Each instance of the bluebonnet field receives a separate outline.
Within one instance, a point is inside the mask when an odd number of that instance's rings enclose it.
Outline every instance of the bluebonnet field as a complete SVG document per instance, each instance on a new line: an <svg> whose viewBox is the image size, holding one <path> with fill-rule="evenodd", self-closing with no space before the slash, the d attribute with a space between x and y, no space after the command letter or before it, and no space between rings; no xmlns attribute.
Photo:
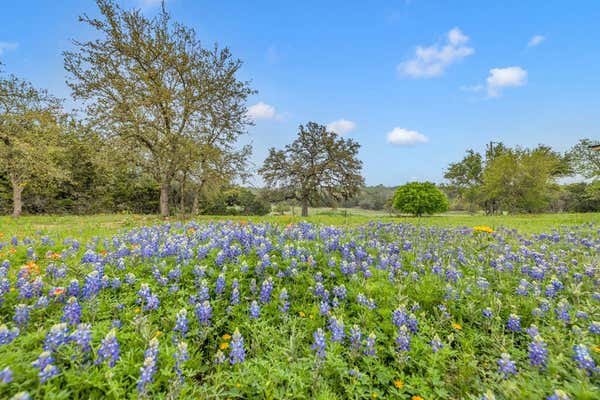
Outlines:
<svg viewBox="0 0 600 400"><path fill-rule="evenodd" d="M600 399L600 272L598 265L600 226L589 223L558 228L542 234L523 234L507 228L419 226L408 223L372 223L348 228L322 225L230 222L167 224L122 230L114 236L89 240L44 233L1 238L0 299L0 398L77 398L294 398L505 399Z"/></svg>

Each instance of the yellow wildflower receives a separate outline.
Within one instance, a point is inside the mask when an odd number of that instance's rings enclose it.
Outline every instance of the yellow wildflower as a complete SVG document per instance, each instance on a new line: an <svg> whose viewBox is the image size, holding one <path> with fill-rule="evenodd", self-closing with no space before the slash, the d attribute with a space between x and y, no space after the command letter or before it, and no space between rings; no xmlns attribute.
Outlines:
<svg viewBox="0 0 600 400"><path fill-rule="evenodd" d="M226 333L227 334L222 335L222 339L227 340L231 339L231 335Z"/></svg>
<svg viewBox="0 0 600 400"><path fill-rule="evenodd" d="M225 349L229 348L229 343L227 342L222 342L219 347L220 347L221 350L225 350Z"/></svg>
<svg viewBox="0 0 600 400"><path fill-rule="evenodd" d="M299 314L299 316L303 318L307 316L306 315L303 311L300 311Z"/></svg>
<svg viewBox="0 0 600 400"><path fill-rule="evenodd" d="M404 386L403 380L397 379L393 381L394 386L398 389L402 389Z"/></svg>
<svg viewBox="0 0 600 400"><path fill-rule="evenodd" d="M456 330L462 330L462 326L460 324L456 323L452 323L452 328L454 328Z"/></svg>
<svg viewBox="0 0 600 400"><path fill-rule="evenodd" d="M477 232L493 233L494 231L491 227L482 225L481 226L477 226L473 227L473 230Z"/></svg>
<svg viewBox="0 0 600 400"><path fill-rule="evenodd" d="M421 396L415 395L413 396L412 396L411 400L424 400Z"/></svg>

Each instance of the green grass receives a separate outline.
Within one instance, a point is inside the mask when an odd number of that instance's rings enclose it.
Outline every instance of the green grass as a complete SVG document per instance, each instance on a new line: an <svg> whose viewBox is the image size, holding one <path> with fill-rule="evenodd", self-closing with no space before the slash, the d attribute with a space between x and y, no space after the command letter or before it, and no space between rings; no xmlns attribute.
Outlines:
<svg viewBox="0 0 600 400"><path fill-rule="evenodd" d="M272 215L261 217L249 216L198 216L191 219L199 222L231 220L237 221L268 222L280 224L296 223L303 221L320 224L333 225L358 225L368 223L372 221L416 224L430 226L467 226L486 225L493 228L506 227L525 233L538 233L551 231L560 226L600 222L600 213L574 214L552 214L495 216L460 214L448 214L418 218L403 216L391 216L375 211L351 209L344 215L344 209L333 210L321 208L311 210L309 217L286 215ZM17 235L22 236L30 235L39 231L45 234L57 234L68 237L76 236L83 239L111 235L121 229L158 224L166 222L187 221L191 218L183 218L175 216L166 219L153 215L108 214L104 215L84 216L24 216L18 219L8 216L0 216L0 233L7 236Z"/></svg>

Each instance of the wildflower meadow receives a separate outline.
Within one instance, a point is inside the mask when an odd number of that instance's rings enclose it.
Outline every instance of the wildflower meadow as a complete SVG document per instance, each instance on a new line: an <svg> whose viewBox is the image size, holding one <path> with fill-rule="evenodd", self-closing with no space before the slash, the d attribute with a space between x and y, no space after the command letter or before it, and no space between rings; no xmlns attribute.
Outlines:
<svg viewBox="0 0 600 400"><path fill-rule="evenodd" d="M258 398L385 399L600 399L600 300L598 259L600 224L590 221L532 233L501 227L416 224L408 221L342 225L300 222L287 224L261 220L166 223L120 229L104 236L66 235L59 230L3 235L0 241L0 398L184 398L247 399Z"/></svg>

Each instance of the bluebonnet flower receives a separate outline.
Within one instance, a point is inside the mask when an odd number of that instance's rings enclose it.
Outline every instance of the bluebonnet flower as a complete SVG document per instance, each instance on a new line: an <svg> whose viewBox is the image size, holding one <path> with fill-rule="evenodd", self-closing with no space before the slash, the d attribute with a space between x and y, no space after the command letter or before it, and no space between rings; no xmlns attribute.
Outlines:
<svg viewBox="0 0 600 400"><path fill-rule="evenodd" d="M181 337L185 338L188 330L188 323L189 323L187 315L187 310L184 308L177 313L176 318L176 322L175 326L173 330L181 335Z"/></svg>
<svg viewBox="0 0 600 400"><path fill-rule="evenodd" d="M318 328L313 334L314 343L311 347L311 349L316 351L316 355L320 358L325 358L326 354L325 347L326 349L326 341L324 333L322 329Z"/></svg>
<svg viewBox="0 0 600 400"><path fill-rule="evenodd" d="M144 354L144 361L143 365L140 369L140 379L138 380L137 387L138 392L143 396L147 393L147 384L154 382L154 376L157 370L158 345L159 345L158 339L156 338L151 339L149 345Z"/></svg>
<svg viewBox="0 0 600 400"><path fill-rule="evenodd" d="M84 283L82 290L82 295L84 298L88 298L96 296L101 288L102 282L101 283L102 278L100 275L98 270L94 270L86 275Z"/></svg>
<svg viewBox="0 0 600 400"><path fill-rule="evenodd" d="M518 315L514 314L510 314L507 324L507 329L514 332L519 332L521 331L520 318Z"/></svg>
<svg viewBox="0 0 600 400"><path fill-rule="evenodd" d="M255 279L252 279L250 283L249 288L252 294L256 294L257 290L257 286L256 281Z"/></svg>
<svg viewBox="0 0 600 400"><path fill-rule="evenodd" d="M503 375L504 379L508 379L510 375L517 375L517 369L515 363L510 359L510 355L506 353L501 353L501 357L498 361L499 370Z"/></svg>
<svg viewBox="0 0 600 400"><path fill-rule="evenodd" d="M36 361L32 362L32 364L35 368L39 370L38 375L42 384L54 376L58 375L60 372L56 366L52 365L54 359L49 351L45 351L41 353Z"/></svg>
<svg viewBox="0 0 600 400"><path fill-rule="evenodd" d="M195 313L196 317L200 324L205 325L210 325L212 316L212 307L209 301L207 300L195 306Z"/></svg>
<svg viewBox="0 0 600 400"><path fill-rule="evenodd" d="M561 299L554 311L556 315L557 319L561 320L566 323L570 323L571 322L571 318L569 314L570 305L569 304L565 299Z"/></svg>
<svg viewBox="0 0 600 400"><path fill-rule="evenodd" d="M19 334L20 332L19 328L15 327L9 330L5 324L1 325L0 326L0 345L3 345L11 343Z"/></svg>
<svg viewBox="0 0 600 400"><path fill-rule="evenodd" d="M202 302L210 299L210 289L208 285L208 281L206 279L202 279L198 290L198 298L200 302Z"/></svg>
<svg viewBox="0 0 600 400"><path fill-rule="evenodd" d="M28 324L30 316L30 306L23 304L18 304L15 308L15 314L13 318L13 320L17 325L18 327L22 328L26 326Z"/></svg>
<svg viewBox="0 0 600 400"><path fill-rule="evenodd" d="M369 336L366 337L365 342L363 353L367 356L374 356L376 351L375 346L376 339L376 335L374 333L370 333Z"/></svg>
<svg viewBox="0 0 600 400"><path fill-rule="evenodd" d="M434 353L437 352L444 347L438 336L436 335L429 343Z"/></svg>
<svg viewBox="0 0 600 400"><path fill-rule="evenodd" d="M493 315L492 309L489 307L487 307L482 310L482 315L486 318L491 318Z"/></svg>
<svg viewBox="0 0 600 400"><path fill-rule="evenodd" d="M260 307L257 301L255 300L253 300L250 306L250 318L253 319L258 319L260 315Z"/></svg>
<svg viewBox="0 0 600 400"><path fill-rule="evenodd" d="M105 361L108 361L108 366L112 368L116 363L119 358L120 350L118 341L116 335L116 329L111 329L107 334L104 339L102 339L100 348L97 350L98 357L95 364L100 364Z"/></svg>
<svg viewBox="0 0 600 400"><path fill-rule="evenodd" d="M398 331L398 335L395 340L396 346L398 351L406 351L406 352L410 351L410 346L411 338L410 334L406 325L401 325Z"/></svg>
<svg viewBox="0 0 600 400"><path fill-rule="evenodd" d="M264 280L261 286L260 297L259 295L260 302L264 304L268 304L270 301L271 295L272 289L273 291L274 283L272 277L268 277L268 278Z"/></svg>
<svg viewBox="0 0 600 400"><path fill-rule="evenodd" d="M151 293L151 289L147 283L143 283L138 293L139 298L138 303L142 304L142 309L145 311L158 309L160 302L157 295Z"/></svg>
<svg viewBox="0 0 600 400"><path fill-rule="evenodd" d="M345 335L344 330L344 324L342 320L338 319L334 316L332 316L329 320L329 328L331 332L331 341L334 342L342 342Z"/></svg>
<svg viewBox="0 0 600 400"><path fill-rule="evenodd" d="M80 287L79 282L77 279L72 279L67 287L66 292L67 295L76 297L79 296L80 291Z"/></svg>
<svg viewBox="0 0 600 400"><path fill-rule="evenodd" d="M589 373L597 371L597 369L594 361L590 354L588 348L584 345L581 344L573 346L573 350L575 354L574 359L577 363L577 367L585 370Z"/></svg>
<svg viewBox="0 0 600 400"><path fill-rule="evenodd" d="M218 275L215 286L215 294L217 295L221 295L225 290L226 284L225 277L223 273L222 273Z"/></svg>
<svg viewBox="0 0 600 400"><path fill-rule="evenodd" d="M328 315L330 311L330 307L328 302L324 300L322 302L321 300L319 307L319 311L320 315L325 316L327 316Z"/></svg>
<svg viewBox="0 0 600 400"><path fill-rule="evenodd" d="M288 293L286 288L283 288L280 293L279 298L280 304L277 308L281 311L279 312L285 313L288 311L290 303L289 304L288 297L289 299Z"/></svg>
<svg viewBox="0 0 600 400"><path fill-rule="evenodd" d="M44 350L49 351L56 351L61 345L66 344L69 339L68 325L65 323L60 323L52 326L50 330L46 335L43 347Z"/></svg>
<svg viewBox="0 0 600 400"><path fill-rule="evenodd" d="M232 336L232 340L231 340L229 357L230 359L230 364L242 363L245 359L245 355L244 342L243 338L238 329L236 328Z"/></svg>
<svg viewBox="0 0 600 400"><path fill-rule="evenodd" d="M82 315L81 307L77 301L76 297L70 297L67 302L63 309L63 315L60 321L66 322L70 325L74 325L79 323Z"/></svg>
<svg viewBox="0 0 600 400"><path fill-rule="evenodd" d="M11 383L13 379L13 375L12 370L8 367L7 367L2 370L0 370L0 381L2 384L6 384Z"/></svg>
<svg viewBox="0 0 600 400"><path fill-rule="evenodd" d="M360 348L362 342L362 338L363 336L360 328L358 325L354 325L350 328L349 332L349 336L350 346L353 351L358 351Z"/></svg>
<svg viewBox="0 0 600 400"><path fill-rule="evenodd" d="M73 331L69 337L69 340L74 342L78 346L82 352L87 352L91 351L91 345L90 345L92 337L91 330L91 325L87 323L80 323L75 331Z"/></svg>
<svg viewBox="0 0 600 400"><path fill-rule="evenodd" d="M177 378L176 379L179 383L183 381L183 376L182 365L185 361L189 360L188 346L186 342L182 341L177 343L177 348L173 355L175 361L175 365L174 369Z"/></svg>
<svg viewBox="0 0 600 400"><path fill-rule="evenodd" d="M594 321L590 323L589 328L589 332L596 335L600 335L600 322L599 322Z"/></svg>
<svg viewBox="0 0 600 400"><path fill-rule="evenodd" d="M231 293L231 298L230 303L232 306L240 304L240 295L239 290L237 287L233 287Z"/></svg>
<svg viewBox="0 0 600 400"><path fill-rule="evenodd" d="M536 325L532 325L524 331L526 331L526 332L532 339L539 335L539 331Z"/></svg>
<svg viewBox="0 0 600 400"><path fill-rule="evenodd" d="M226 358L226 357L222 351L220 350L218 350L215 355L214 360L214 364L222 364L225 362Z"/></svg>
<svg viewBox="0 0 600 400"><path fill-rule="evenodd" d="M361 293L357 294L357 299L356 299L359 304L364 305L370 310L374 310L376 307L375 301L372 299L367 297Z"/></svg>
<svg viewBox="0 0 600 400"><path fill-rule="evenodd" d="M530 362L531 365L539 367L543 369L546 367L548 352L546 344L542 338L537 334L529 344L528 347Z"/></svg>

